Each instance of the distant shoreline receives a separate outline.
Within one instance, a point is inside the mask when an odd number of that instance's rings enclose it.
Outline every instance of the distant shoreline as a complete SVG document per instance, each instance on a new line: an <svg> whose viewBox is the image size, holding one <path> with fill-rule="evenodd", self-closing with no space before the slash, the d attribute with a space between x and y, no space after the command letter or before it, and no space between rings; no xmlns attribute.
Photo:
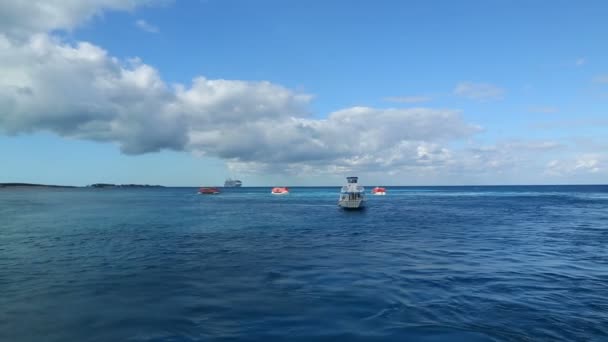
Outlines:
<svg viewBox="0 0 608 342"><path fill-rule="evenodd" d="M24 183L23 183L0 183L0 188L79 188L76 186L53 185L40 184Z"/></svg>
<svg viewBox="0 0 608 342"><path fill-rule="evenodd" d="M94 188L164 188L164 186L159 185L137 184L116 184L100 183L96 183L87 186L85 187Z"/></svg>
<svg viewBox="0 0 608 342"><path fill-rule="evenodd" d="M78 186L56 185L39 184L29 183L0 183L0 188L42 188L71 188L69 189L78 188L165 188L159 185L135 184L119 184L97 183L86 186Z"/></svg>

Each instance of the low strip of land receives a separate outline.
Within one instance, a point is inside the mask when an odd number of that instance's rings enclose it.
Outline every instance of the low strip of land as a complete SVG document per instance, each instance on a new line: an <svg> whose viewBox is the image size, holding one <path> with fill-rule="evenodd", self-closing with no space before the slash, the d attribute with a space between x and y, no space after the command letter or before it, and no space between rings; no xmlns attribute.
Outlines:
<svg viewBox="0 0 608 342"><path fill-rule="evenodd" d="M53 185L40 184L24 183L0 183L0 188L23 188L27 187L48 188L76 188L75 186Z"/></svg>
<svg viewBox="0 0 608 342"><path fill-rule="evenodd" d="M0 183L0 188L82 188L77 186L53 185L42 184L26 183ZM93 188L152 188L150 187L158 188L163 186L158 185L138 184L116 184L100 183L97 183L86 186Z"/></svg>

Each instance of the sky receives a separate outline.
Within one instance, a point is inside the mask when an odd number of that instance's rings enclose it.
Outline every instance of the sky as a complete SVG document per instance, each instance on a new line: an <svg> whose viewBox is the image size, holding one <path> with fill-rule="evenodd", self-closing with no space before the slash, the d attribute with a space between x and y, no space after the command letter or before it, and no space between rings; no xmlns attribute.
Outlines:
<svg viewBox="0 0 608 342"><path fill-rule="evenodd" d="M26 2L0 0L0 181L74 185L97 183L142 183L175 186L221 185L227 176L239 178L246 185L338 185L349 175L358 175L363 185L608 184L608 3L604 1L429 1L129 0L33 0Z"/></svg>

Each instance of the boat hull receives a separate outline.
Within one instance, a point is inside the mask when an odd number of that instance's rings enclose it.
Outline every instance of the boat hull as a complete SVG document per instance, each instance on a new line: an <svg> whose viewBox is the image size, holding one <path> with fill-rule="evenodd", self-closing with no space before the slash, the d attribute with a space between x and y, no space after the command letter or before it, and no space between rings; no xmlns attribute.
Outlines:
<svg viewBox="0 0 608 342"><path fill-rule="evenodd" d="M231 187L242 187L242 182L239 180L231 179L227 179L224 184L224 187L228 188Z"/></svg>
<svg viewBox="0 0 608 342"><path fill-rule="evenodd" d="M205 187L199 189L198 194L203 195L215 195L220 193L218 189L214 187Z"/></svg>
<svg viewBox="0 0 608 342"><path fill-rule="evenodd" d="M362 209L364 206L364 201L361 199L357 199L353 200L340 200L337 205L344 209Z"/></svg>
<svg viewBox="0 0 608 342"><path fill-rule="evenodd" d="M275 187L271 189L271 194L276 195L285 195L289 193L289 189L286 187Z"/></svg>

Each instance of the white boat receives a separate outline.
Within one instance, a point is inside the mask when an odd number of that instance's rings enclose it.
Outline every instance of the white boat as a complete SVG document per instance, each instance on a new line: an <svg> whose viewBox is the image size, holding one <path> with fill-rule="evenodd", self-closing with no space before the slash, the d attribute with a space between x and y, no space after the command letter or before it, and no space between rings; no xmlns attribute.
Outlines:
<svg viewBox="0 0 608 342"><path fill-rule="evenodd" d="M345 209L358 209L363 208L365 200L365 192L364 188L358 184L358 177L347 177L347 184L342 187L338 204L341 207Z"/></svg>

